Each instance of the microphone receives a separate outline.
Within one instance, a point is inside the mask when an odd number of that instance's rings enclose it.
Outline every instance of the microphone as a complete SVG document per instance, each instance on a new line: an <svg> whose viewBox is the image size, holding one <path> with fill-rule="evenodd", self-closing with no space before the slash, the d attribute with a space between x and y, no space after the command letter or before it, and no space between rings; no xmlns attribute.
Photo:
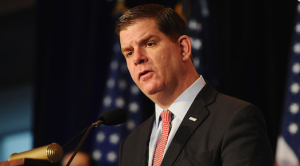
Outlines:
<svg viewBox="0 0 300 166"><path fill-rule="evenodd" d="M108 126L117 125L121 124L125 122L127 118L127 114L125 110L116 108L118 109L113 109L105 112L100 115L97 121L92 124L93 127L96 127L101 124L108 125ZM63 148L64 149L77 138L81 135L87 130L88 130L90 126L89 126L83 130L79 133L73 138L64 145L62 146Z"/></svg>
<svg viewBox="0 0 300 166"><path fill-rule="evenodd" d="M97 121L93 123L87 128L76 136L63 147L65 147L66 146L75 139L82 133L85 131L86 131L80 142L74 151L73 155L71 157L68 162L66 166L69 166L75 156L79 150L81 146L86 138L88 134L93 127L96 127L101 124L108 125L118 125L125 122L127 118L127 114L125 110L121 109L112 109L101 114Z"/></svg>
<svg viewBox="0 0 300 166"><path fill-rule="evenodd" d="M63 150L61 146L59 144L55 143L51 143L51 144L33 149L31 150L19 153L15 153L11 154L8 160L9 161L17 159L26 158L35 159L46 160L51 162L52 163L57 162L61 160L63 156Z"/></svg>
<svg viewBox="0 0 300 166"><path fill-rule="evenodd" d="M102 122L98 124L100 124L109 125L107 126L117 125L121 124L125 122L127 118L127 114L125 110L121 109L114 109L107 111L101 114L97 122L95 122L96 124L99 120L100 121Z"/></svg>

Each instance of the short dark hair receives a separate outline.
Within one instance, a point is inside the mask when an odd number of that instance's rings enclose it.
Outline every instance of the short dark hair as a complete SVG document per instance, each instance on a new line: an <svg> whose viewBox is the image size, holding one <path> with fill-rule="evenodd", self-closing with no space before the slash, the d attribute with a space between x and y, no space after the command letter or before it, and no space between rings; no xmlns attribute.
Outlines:
<svg viewBox="0 0 300 166"><path fill-rule="evenodd" d="M141 20L149 18L150 19L154 19L156 23L157 28L174 42L176 42L180 36L184 35L188 35L188 31L185 22L173 9L156 4L146 4L144 5L137 6L135 7L130 9L120 17L116 24L115 31L115 32L119 40L120 38L120 32L136 22L137 20Z"/></svg>

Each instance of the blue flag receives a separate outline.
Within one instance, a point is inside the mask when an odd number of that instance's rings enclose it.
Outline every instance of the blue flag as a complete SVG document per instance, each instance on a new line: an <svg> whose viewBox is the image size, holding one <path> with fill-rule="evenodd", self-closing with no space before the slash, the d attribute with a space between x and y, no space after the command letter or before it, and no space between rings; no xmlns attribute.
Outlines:
<svg viewBox="0 0 300 166"><path fill-rule="evenodd" d="M143 115L141 103L145 96L136 85L131 78L129 71L128 71L125 59L120 50L120 46L119 41L115 38L115 43L113 47L113 57L110 63L110 70L109 77L106 83L106 89L104 97L101 106L100 110L100 114L106 111L117 108L121 108L126 110L128 115L128 119L124 124L116 126L99 126L94 137L95 137L94 145L92 154L93 158L97 161L98 165L113 166L118 166L118 152L121 141L126 136L131 132L144 120Z"/></svg>
<svg viewBox="0 0 300 166"><path fill-rule="evenodd" d="M297 24L295 28L294 44L293 44L289 67L289 74L287 83L285 104L284 109L282 125L281 133L278 139L276 153L276 164L274 165L281 166L300 166L299 162L300 160L300 117L299 104L300 106L300 5L298 5L297 20Z"/></svg>
<svg viewBox="0 0 300 166"><path fill-rule="evenodd" d="M201 61L206 61L207 54L206 49L209 47L204 47L204 44L207 44L208 38L208 30L207 23L209 15L209 11L207 5L207 1L205 0L197 0L193 1L184 1L182 2L183 8L183 12L187 16L187 24L190 40L191 38L192 46L192 53L194 61L194 65L198 73L203 73L204 63Z"/></svg>

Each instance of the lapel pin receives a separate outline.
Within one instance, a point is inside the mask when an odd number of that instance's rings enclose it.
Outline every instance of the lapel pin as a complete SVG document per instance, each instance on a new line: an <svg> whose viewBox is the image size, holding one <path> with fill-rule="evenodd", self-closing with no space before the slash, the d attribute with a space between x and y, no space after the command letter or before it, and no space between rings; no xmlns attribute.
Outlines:
<svg viewBox="0 0 300 166"><path fill-rule="evenodd" d="M194 121L194 123L197 119L198 118L190 117L189 116L189 120Z"/></svg>

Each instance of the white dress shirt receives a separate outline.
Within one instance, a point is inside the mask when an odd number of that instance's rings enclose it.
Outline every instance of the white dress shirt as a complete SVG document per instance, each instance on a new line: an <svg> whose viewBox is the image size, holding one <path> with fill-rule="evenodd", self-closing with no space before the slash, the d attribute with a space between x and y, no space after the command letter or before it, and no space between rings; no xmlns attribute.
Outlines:
<svg viewBox="0 0 300 166"><path fill-rule="evenodd" d="M202 76L200 74L200 77L187 89L174 101L168 109L168 110L172 112L172 118L171 127L167 142L164 153L166 152L174 136L178 129L188 110L198 94L204 86L206 84ZM149 151L148 166L152 166L153 158L156 146L157 143L161 133L162 127L162 122L160 117L161 111L165 110L156 104L155 105L155 118L150 138L149 147Z"/></svg>

